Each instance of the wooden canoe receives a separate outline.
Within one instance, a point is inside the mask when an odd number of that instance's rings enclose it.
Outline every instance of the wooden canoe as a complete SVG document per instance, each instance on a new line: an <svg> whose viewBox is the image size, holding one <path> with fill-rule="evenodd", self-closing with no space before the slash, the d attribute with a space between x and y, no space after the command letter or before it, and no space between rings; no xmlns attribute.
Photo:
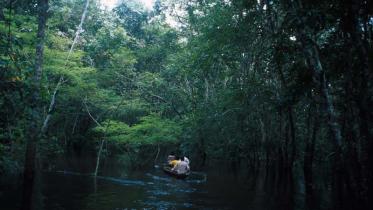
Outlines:
<svg viewBox="0 0 373 210"><path fill-rule="evenodd" d="M185 173L183 174L179 174L175 171L170 170L173 169L169 166L165 165L163 167L163 171L167 174L176 178L180 179L184 179L189 176L190 172Z"/></svg>

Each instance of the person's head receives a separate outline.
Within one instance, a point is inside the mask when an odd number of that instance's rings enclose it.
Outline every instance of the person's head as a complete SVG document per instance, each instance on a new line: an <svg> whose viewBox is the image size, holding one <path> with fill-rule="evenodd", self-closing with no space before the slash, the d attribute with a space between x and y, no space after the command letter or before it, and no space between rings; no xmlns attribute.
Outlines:
<svg viewBox="0 0 373 210"><path fill-rule="evenodd" d="M167 159L169 161L175 160L177 158L173 155L169 155Z"/></svg>

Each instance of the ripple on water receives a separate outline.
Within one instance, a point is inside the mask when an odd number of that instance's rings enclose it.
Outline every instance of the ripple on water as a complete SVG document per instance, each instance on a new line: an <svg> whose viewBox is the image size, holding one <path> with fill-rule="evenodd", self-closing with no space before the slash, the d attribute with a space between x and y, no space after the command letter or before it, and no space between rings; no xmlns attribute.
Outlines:
<svg viewBox="0 0 373 210"><path fill-rule="evenodd" d="M97 178L104 180L112 181L113 182L123 185L130 186L134 186L138 185L141 186L145 186L146 184L146 183L142 181L132 180L123 179L111 177L107 177L97 176Z"/></svg>
<svg viewBox="0 0 373 210"><path fill-rule="evenodd" d="M163 177L157 176L149 173L145 174L155 180L160 181L170 182L172 179L168 177Z"/></svg>
<svg viewBox="0 0 373 210"><path fill-rule="evenodd" d="M146 207L150 207L152 209L164 210L165 209L177 209L178 206L176 202L173 202L158 200L154 201L148 201L142 202Z"/></svg>
<svg viewBox="0 0 373 210"><path fill-rule="evenodd" d="M156 190L147 190L149 191L146 191L152 195L158 196L164 196L172 194L163 190L159 190L155 189ZM155 196L151 196L153 197Z"/></svg>
<svg viewBox="0 0 373 210"><path fill-rule="evenodd" d="M179 188L174 190L175 192L186 193L191 193L196 192L196 189L194 188L185 189L183 188Z"/></svg>

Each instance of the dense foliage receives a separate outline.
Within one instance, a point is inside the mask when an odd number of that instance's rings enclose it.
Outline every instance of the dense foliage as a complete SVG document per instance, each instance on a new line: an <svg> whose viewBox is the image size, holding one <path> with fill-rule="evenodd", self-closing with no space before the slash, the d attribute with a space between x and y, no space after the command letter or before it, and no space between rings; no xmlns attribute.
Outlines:
<svg viewBox="0 0 373 210"><path fill-rule="evenodd" d="M333 203L337 209L344 205L352 208L358 202L363 210L371 207L373 179L372 157L373 147L373 69L373 4L369 1L332 0L324 1L228 0L156 1L153 11L146 10L134 1L124 1L111 11L101 9L97 0L90 1L86 20L74 50L70 51L86 0L50 1L45 41L43 72L41 80L41 98L38 111L41 117L39 125L48 114L52 114L47 131L38 139L40 161L47 160L48 169L55 167L53 160L60 156L86 155L96 157L103 152L106 156L137 159L146 156L145 164L151 164L158 154L156 150L175 151L190 156L197 165L214 167L217 160L232 168L253 172L265 167L275 169L276 180L289 179L295 174L304 180L306 194L312 198L315 190L323 188L320 183L331 183ZM0 8L0 174L13 174L22 172L27 134L32 106L34 63L37 27L37 4L32 0L6 1ZM55 89L60 83L55 106L50 113L48 108ZM103 147L104 141L112 147Z"/></svg>

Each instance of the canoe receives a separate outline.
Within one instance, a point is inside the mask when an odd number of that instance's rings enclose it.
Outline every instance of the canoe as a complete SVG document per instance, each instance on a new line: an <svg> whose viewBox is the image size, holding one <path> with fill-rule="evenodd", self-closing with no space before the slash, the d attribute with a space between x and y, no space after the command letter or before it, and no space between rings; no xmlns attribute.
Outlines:
<svg viewBox="0 0 373 210"><path fill-rule="evenodd" d="M167 174L176 178L180 179L184 179L189 176L190 172L185 173L181 174L180 174L175 171L170 170L173 169L169 166L165 165L163 167L163 171Z"/></svg>

